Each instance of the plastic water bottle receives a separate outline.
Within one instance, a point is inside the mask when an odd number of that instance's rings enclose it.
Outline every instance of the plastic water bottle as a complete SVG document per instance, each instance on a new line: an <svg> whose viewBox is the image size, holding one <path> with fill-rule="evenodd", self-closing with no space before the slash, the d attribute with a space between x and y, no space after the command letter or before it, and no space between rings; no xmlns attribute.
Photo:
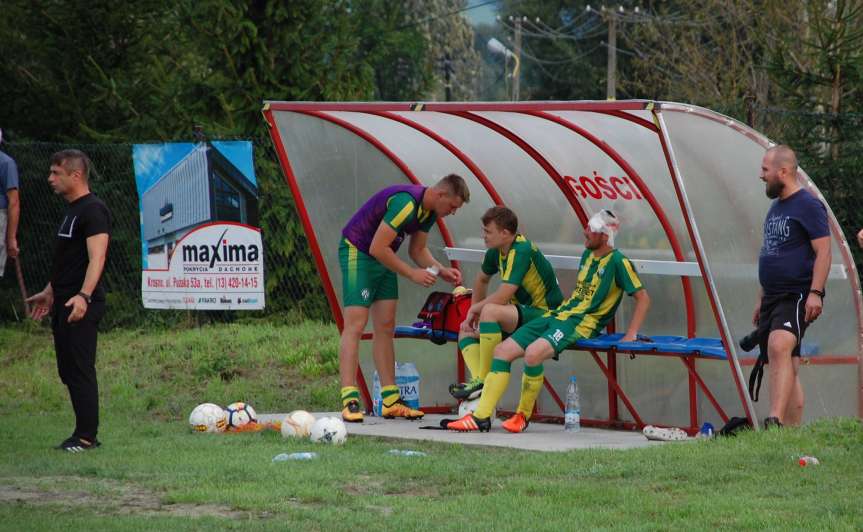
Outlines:
<svg viewBox="0 0 863 532"><path fill-rule="evenodd" d="M420 451L408 450L392 449L388 451L388 454L396 456L421 457L427 456L427 453Z"/></svg>
<svg viewBox="0 0 863 532"><path fill-rule="evenodd" d="M565 419L564 430L567 432L576 432L580 431L580 400L576 376L571 376L566 395L565 412Z"/></svg>
<svg viewBox="0 0 863 532"><path fill-rule="evenodd" d="M802 468L808 465L819 465L820 461L816 457L810 456L802 456L799 460L799 464Z"/></svg>
<svg viewBox="0 0 863 532"><path fill-rule="evenodd" d="M298 452L290 454L282 453L275 456L272 460L273 462L292 461L312 460L318 457L318 454L314 452Z"/></svg>

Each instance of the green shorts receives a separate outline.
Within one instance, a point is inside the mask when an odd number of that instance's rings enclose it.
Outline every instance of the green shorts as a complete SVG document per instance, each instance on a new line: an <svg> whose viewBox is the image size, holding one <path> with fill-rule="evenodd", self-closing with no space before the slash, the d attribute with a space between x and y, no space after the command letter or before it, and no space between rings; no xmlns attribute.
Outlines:
<svg viewBox="0 0 863 532"><path fill-rule="evenodd" d="M541 317L532 320L517 329L510 337L524 350L536 340L541 338L546 339L553 348L556 356L581 337L576 330L576 324L574 320L560 320L553 316Z"/></svg>
<svg viewBox="0 0 863 532"><path fill-rule="evenodd" d="M531 321L544 315L549 310L529 305L517 304L515 306L518 313L518 320L516 328L520 327Z"/></svg>
<svg viewBox="0 0 863 532"><path fill-rule="evenodd" d="M376 301L381 300L398 299L398 289L397 274L387 268L377 260L361 251L343 237L339 246L339 259L342 276L342 284L343 306L359 306L368 307Z"/></svg>

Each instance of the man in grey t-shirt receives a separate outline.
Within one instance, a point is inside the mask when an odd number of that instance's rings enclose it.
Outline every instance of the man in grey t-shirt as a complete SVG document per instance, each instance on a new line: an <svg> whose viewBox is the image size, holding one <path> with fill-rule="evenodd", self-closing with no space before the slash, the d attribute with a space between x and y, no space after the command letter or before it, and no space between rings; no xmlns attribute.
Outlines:
<svg viewBox="0 0 863 532"><path fill-rule="evenodd" d="M4 274L7 257L17 258L19 250L17 240L17 231L20 213L18 188L19 184L18 170L14 160L4 152L0 151L0 279ZM2 130L0 130L0 142L2 142Z"/></svg>

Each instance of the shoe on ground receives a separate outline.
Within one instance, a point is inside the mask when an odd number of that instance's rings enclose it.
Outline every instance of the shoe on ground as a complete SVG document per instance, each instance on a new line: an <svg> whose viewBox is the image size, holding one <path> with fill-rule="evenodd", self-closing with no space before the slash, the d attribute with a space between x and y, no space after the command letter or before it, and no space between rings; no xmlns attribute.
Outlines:
<svg viewBox="0 0 863 532"><path fill-rule="evenodd" d="M459 419L451 422L447 424L447 429L460 432L489 432L491 425L491 418L476 418L471 412Z"/></svg>
<svg viewBox="0 0 863 532"><path fill-rule="evenodd" d="M517 413L502 423L502 427L509 432L514 433L520 433L525 431L529 424L529 422L522 412L517 412Z"/></svg>
<svg viewBox="0 0 863 532"><path fill-rule="evenodd" d="M658 441L683 441L688 439L686 432L681 429L673 427L669 428L656 427L651 425L648 425L643 428L642 434L649 440Z"/></svg>
<svg viewBox="0 0 863 532"><path fill-rule="evenodd" d="M471 400L480 396L483 388L483 380L477 377L475 377L467 382L454 384L450 385L449 390L450 394L456 399L461 400Z"/></svg>
<svg viewBox="0 0 863 532"><path fill-rule="evenodd" d="M351 423L362 423L364 420L364 415L362 410L358 401L354 400L350 400L345 406L342 411L342 417L343 421Z"/></svg>
<svg viewBox="0 0 863 532"><path fill-rule="evenodd" d="M63 441L56 449L66 451L66 452L77 453L98 448L102 444L97 440L93 439L92 443L77 437L73 436Z"/></svg>
<svg viewBox="0 0 863 532"><path fill-rule="evenodd" d="M764 419L764 429L767 430L774 428L780 428L784 426L777 417L768 417Z"/></svg>
<svg viewBox="0 0 863 532"><path fill-rule="evenodd" d="M382 406L382 418L391 419L398 417L410 420L420 419L424 417L424 412L411 408L405 404L401 398L392 405L388 407L385 405Z"/></svg>

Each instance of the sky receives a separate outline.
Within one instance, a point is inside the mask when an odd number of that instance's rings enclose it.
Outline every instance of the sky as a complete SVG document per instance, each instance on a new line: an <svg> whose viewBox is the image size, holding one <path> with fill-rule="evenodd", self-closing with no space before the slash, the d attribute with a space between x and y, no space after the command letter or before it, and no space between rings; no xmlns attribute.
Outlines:
<svg viewBox="0 0 863 532"><path fill-rule="evenodd" d="M161 144L137 144L133 146L133 162L139 196L194 149L195 143L163 143ZM256 179L254 171L251 141L211 141L212 145L241 171L255 185Z"/></svg>
<svg viewBox="0 0 863 532"><path fill-rule="evenodd" d="M494 24L497 10L502 0L468 0L467 5L468 9L463 12L463 14L473 26L481 24Z"/></svg>

